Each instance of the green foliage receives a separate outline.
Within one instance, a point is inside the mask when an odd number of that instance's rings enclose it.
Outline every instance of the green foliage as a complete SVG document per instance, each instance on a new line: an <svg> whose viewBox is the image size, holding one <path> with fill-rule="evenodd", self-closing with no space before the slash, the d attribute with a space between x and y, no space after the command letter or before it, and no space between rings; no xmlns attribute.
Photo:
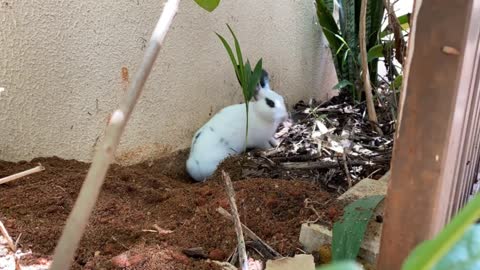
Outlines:
<svg viewBox="0 0 480 270"><path fill-rule="evenodd" d="M350 81L346 80L343 80L341 81L334 86L333 89L342 89L348 86L353 86L353 85Z"/></svg>
<svg viewBox="0 0 480 270"><path fill-rule="evenodd" d="M220 2L220 0L194 0L199 6L208 11L211 12L216 9Z"/></svg>
<svg viewBox="0 0 480 270"><path fill-rule="evenodd" d="M400 88L403 82L403 75L398 75L400 76L397 76L391 84L392 88L396 90Z"/></svg>
<svg viewBox="0 0 480 270"><path fill-rule="evenodd" d="M360 249L361 244L363 240L368 223L370 220L377 205L383 200L384 196L382 195L378 195L376 196L372 196L357 200L345 207L344 211L344 215L340 221L335 222L333 228L332 251L332 257L333 261L351 260L355 260Z"/></svg>
<svg viewBox="0 0 480 270"><path fill-rule="evenodd" d="M256 87L260 80L262 73L262 58L258 61L253 70L252 69L249 60L247 59L246 63L244 63L240 45L236 36L230 26L227 24L229 30L233 37L234 41L235 51L237 56L235 56L232 49L226 40L220 34L216 33L219 38L224 46L229 56L233 66L237 78L242 89L243 94L246 107L246 135L245 149L247 146L249 115L249 102L252 98L255 92Z"/></svg>
<svg viewBox="0 0 480 270"><path fill-rule="evenodd" d="M467 231L459 242L451 249L447 255L442 258L433 268L432 270L449 270L453 269L460 270L467 270L480 269L480 225L476 224Z"/></svg>
<svg viewBox="0 0 480 270"><path fill-rule="evenodd" d="M473 270L480 269L480 224L474 224L480 217L480 194L474 197L453 219L434 239L426 241L416 247L405 261L401 270ZM358 269L353 262L354 258L336 261L334 256L334 263L327 266L317 268L317 270L349 270ZM373 199L371 196L370 208L374 208L382 198ZM341 232L345 233L352 234L353 230ZM358 201L348 206L345 211L349 208ZM365 215L365 219L371 219ZM334 229L334 240L335 238L335 227ZM354 256L351 252L349 256Z"/></svg>
<svg viewBox="0 0 480 270"><path fill-rule="evenodd" d="M324 266L317 267L316 270L362 270L363 268L359 264L354 261L343 261L339 262L335 262L331 264Z"/></svg>
<svg viewBox="0 0 480 270"><path fill-rule="evenodd" d="M450 264L454 259L460 259L454 256L449 256L449 252L457 252L467 248L464 252L464 266L476 264L480 264L480 248L478 238L472 240L465 237L471 234L479 234L478 229L468 232L474 222L480 218L480 196L476 195L474 199L467 204L456 216L434 239L423 242L413 251L404 263L402 270L429 270L446 269L445 266ZM459 268L456 264L454 269L478 269L476 268ZM472 244L476 244L472 251L468 247ZM458 243L460 246L455 247Z"/></svg>
<svg viewBox="0 0 480 270"><path fill-rule="evenodd" d="M354 87L360 79L361 68L358 60L360 56L359 41L359 21L361 0L341 0L340 3L344 15L339 17L341 18L338 26L333 16L333 1L329 0L315 0L318 21L331 49L338 80L341 82L345 80L350 82L350 84L342 83L343 89L347 89L353 92L355 97L359 99L361 90ZM384 7L383 0L369 0L367 4L366 32L367 46L367 51L380 44L379 33L381 29L381 24L384 14ZM372 82L375 83L377 79L377 71L378 57L371 57L369 64L370 73ZM373 51L378 55L378 47Z"/></svg>
<svg viewBox="0 0 480 270"><path fill-rule="evenodd" d="M384 50L383 44L378 44L372 47L371 47L367 54L367 61L370 62L371 62L376 59L383 57L383 48Z"/></svg>
<svg viewBox="0 0 480 270"><path fill-rule="evenodd" d="M403 31L407 31L410 27L409 23L410 13L408 13L398 17L399 22ZM390 34L392 34L391 29L389 29L388 27L382 31L380 35L381 38L383 38Z"/></svg>

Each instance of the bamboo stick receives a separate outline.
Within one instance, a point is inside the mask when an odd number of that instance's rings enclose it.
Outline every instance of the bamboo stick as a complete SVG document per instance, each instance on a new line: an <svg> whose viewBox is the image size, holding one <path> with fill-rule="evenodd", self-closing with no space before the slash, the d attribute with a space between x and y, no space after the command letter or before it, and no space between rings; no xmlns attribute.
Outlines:
<svg viewBox="0 0 480 270"><path fill-rule="evenodd" d="M0 179L0 185L29 175L35 173L40 172L45 170L45 169L40 163L38 166L31 169L25 170L25 171L14 174Z"/></svg>
<svg viewBox="0 0 480 270"><path fill-rule="evenodd" d="M168 31L177 12L180 0L168 0L164 7L159 20L154 30L147 48L142 62L119 108L113 112L106 131L104 141L95 154L91 165L76 202L67 220L67 222L60 239L55 249L52 264L50 270L62 270L69 269L76 250L84 232L89 218L96 202L109 167L114 158L115 152L126 124L141 94L144 85L151 71Z"/></svg>

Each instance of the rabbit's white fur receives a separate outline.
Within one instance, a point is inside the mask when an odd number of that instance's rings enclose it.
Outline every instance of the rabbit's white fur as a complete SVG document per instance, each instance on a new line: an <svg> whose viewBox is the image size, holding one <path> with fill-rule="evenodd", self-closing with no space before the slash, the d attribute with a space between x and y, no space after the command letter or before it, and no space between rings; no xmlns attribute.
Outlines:
<svg viewBox="0 0 480 270"><path fill-rule="evenodd" d="M213 116L209 121L196 132L192 141L189 157L186 164L187 170L190 176L197 181L204 181L214 173L220 163L229 156L243 152L245 148L246 110L245 103L227 106ZM253 100L249 102L249 107L248 148L257 148L266 149L271 148L271 143L277 143L273 137L279 125L289 117L286 108L283 97L270 89L268 78L268 74L264 71ZM274 107L271 107L273 101Z"/></svg>

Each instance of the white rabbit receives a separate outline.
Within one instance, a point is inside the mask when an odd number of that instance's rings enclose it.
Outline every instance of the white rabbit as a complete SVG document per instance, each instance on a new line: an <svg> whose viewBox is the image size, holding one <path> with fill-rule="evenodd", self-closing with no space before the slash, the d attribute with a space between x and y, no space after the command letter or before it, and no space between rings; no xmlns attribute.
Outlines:
<svg viewBox="0 0 480 270"><path fill-rule="evenodd" d="M186 167L190 176L197 181L204 181L214 173L220 163L228 156L238 154L244 151L245 147L246 111L245 103L225 107L215 115L195 133L191 146L189 157L186 163ZM270 89L268 73L263 69L259 85L257 85L253 100L249 101L249 120L247 148L256 148L267 149L278 143L273 137L279 125L288 118L288 113L282 96Z"/></svg>

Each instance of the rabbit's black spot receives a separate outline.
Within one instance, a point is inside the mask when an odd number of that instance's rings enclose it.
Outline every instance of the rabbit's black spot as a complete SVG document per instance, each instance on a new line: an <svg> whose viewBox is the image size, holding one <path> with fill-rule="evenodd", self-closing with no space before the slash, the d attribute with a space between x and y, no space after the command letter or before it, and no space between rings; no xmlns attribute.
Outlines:
<svg viewBox="0 0 480 270"><path fill-rule="evenodd" d="M194 138L193 145L195 145L197 140L201 134L201 132L198 132L196 136Z"/></svg>
<svg viewBox="0 0 480 270"><path fill-rule="evenodd" d="M261 77L260 82L261 87L264 88L266 86L268 79L268 73L264 70L262 68L262 73Z"/></svg>
<svg viewBox="0 0 480 270"><path fill-rule="evenodd" d="M265 97L266 103L269 107L274 108L275 106L275 105L274 101L270 100L272 99L266 98Z"/></svg>
<svg viewBox="0 0 480 270"><path fill-rule="evenodd" d="M215 130L211 127L208 128L213 132L215 132Z"/></svg>
<svg viewBox="0 0 480 270"><path fill-rule="evenodd" d="M224 138L223 137L220 139L220 143L222 143L226 146L229 146L229 142Z"/></svg>

